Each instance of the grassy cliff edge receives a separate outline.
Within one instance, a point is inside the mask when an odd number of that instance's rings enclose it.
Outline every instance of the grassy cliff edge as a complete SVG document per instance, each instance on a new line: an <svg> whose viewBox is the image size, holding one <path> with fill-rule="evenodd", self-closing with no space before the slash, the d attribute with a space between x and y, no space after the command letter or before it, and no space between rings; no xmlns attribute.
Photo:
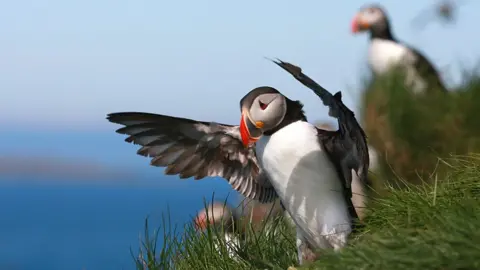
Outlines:
<svg viewBox="0 0 480 270"><path fill-rule="evenodd" d="M325 251L318 261L299 269L480 269L480 218L480 155L474 153L480 153L480 122L477 118L480 113L480 79L474 75L465 79L463 86L453 92L424 95L415 95L401 84L401 76L396 74L391 77L380 79L370 84L364 94L362 117L362 123L368 136L368 143L375 148L379 157L379 169L371 174L374 185L362 231L353 236L348 246L340 252ZM296 250L293 230L283 219L267 220L265 229L259 232L251 228L247 232L245 241L233 248L236 256L230 257L224 243L216 237L222 234L221 229L209 228L205 233L198 233L188 224L180 235L164 223L163 244L156 245L156 235L150 236L148 226L141 250L134 256L138 269L286 269L296 263Z"/></svg>

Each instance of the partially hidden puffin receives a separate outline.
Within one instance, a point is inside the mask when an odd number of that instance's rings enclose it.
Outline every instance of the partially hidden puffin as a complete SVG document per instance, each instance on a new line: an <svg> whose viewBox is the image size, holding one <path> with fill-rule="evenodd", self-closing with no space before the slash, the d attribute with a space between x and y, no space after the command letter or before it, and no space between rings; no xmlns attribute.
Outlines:
<svg viewBox="0 0 480 270"><path fill-rule="evenodd" d="M307 122L302 103L288 98L272 87L259 87L254 89L241 99L240 106L241 116L239 125L227 125L156 114L133 112L110 113L107 117L109 121L123 125L117 132L129 135L125 140L142 146L137 153L152 158L151 165L166 167L165 174L178 174L180 178L190 178L201 179L208 176L219 176L227 179L234 189L246 197L264 202L271 202L278 197L296 224L298 257L299 264L303 264L304 260L312 260L316 257L315 250L331 248L338 250L346 245L348 236L355 228L357 215L351 201L352 169L356 172L361 181L366 181L369 164L368 150L365 135L352 112L341 102L341 93L331 94L303 73L299 67L280 61L273 61L318 95L329 109L329 115L338 119L339 130L335 131L322 130Z"/></svg>
<svg viewBox="0 0 480 270"><path fill-rule="evenodd" d="M247 232L250 228L257 232L263 232L267 234L276 232L275 227L271 227L274 225L265 221L272 220L284 214L287 221L291 221L293 227L295 226L287 212L283 211L278 199L271 203L260 203L259 201L246 198L235 208L227 204L218 201L211 203L206 207L203 207L197 214L194 220L194 227L196 231L205 232L208 227L212 228L216 230L214 234L216 242L214 244L218 252L221 253L221 246L225 246L225 248L231 258L237 258L237 254L236 250L245 239Z"/></svg>
<svg viewBox="0 0 480 270"><path fill-rule="evenodd" d="M294 227L296 226L290 216L283 206L278 198L274 201L270 203L262 203L256 200L249 199L247 198L243 198L239 206L242 207L242 211L243 215L247 221L251 224L253 229L257 231L262 230L268 234L272 231L271 229L276 227L269 225L275 225L275 222L268 222L274 220L279 217L283 217L283 219L286 223Z"/></svg>
<svg viewBox="0 0 480 270"><path fill-rule="evenodd" d="M382 75L392 70L393 67L400 67L405 71L406 79L405 84L412 89L414 93L422 93L434 91L446 92L447 90L437 70L423 54L417 50L397 40L392 32L389 20L385 11L380 5L370 5L362 8L354 17L352 21L351 28L352 33L358 33L366 31L370 32L370 42L368 56L368 63L370 68L375 76Z"/></svg>
<svg viewBox="0 0 480 270"><path fill-rule="evenodd" d="M214 244L217 251L221 253L221 246L225 246L228 255L232 258L236 258L236 250L239 246L244 233L242 230L242 223L241 225L242 217L239 208L230 207L230 205L219 202L213 202L199 211L194 220L194 228L198 231L205 231L209 225L216 230L215 236L219 237ZM223 237L223 241L219 239Z"/></svg>

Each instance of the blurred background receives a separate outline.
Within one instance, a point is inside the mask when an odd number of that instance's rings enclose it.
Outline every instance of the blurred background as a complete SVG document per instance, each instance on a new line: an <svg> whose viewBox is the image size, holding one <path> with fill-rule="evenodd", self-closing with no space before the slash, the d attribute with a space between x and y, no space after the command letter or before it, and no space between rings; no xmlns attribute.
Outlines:
<svg viewBox="0 0 480 270"><path fill-rule="evenodd" d="M124 143L124 137L114 132L119 127L105 120L107 112L142 111L237 125L239 117L239 101L249 90L262 85L273 86L290 98L303 101L310 122L335 124L319 99L264 57L276 57L301 66L306 73L332 92L342 90L344 103L360 117L376 99L381 87L373 87L371 101L365 99L364 79L369 73L367 65L368 35L353 36L350 30L350 21L365 1L244 1L237 3L216 0L164 2L160 1L19 0L1 2L0 23L0 269L131 269L135 267L129 250L137 250L146 216L155 226L161 223L162 215L168 211L172 223L181 225L190 221L206 200L211 201L213 191L216 199L237 203L240 198L223 179L210 178L200 181L180 180L175 176L164 176L162 168L149 167L149 160L135 154L138 147ZM437 68L447 86L452 89L465 82L465 71L474 69L480 56L480 37L477 32L480 3L471 1L455 9L455 17L438 6L439 0L408 1L380 1L390 17L392 30L398 38L423 52ZM425 170L433 169L436 160L414 151L432 139L411 142L424 122L410 123L407 132L391 131L386 138L375 124L380 114L392 105L382 103L384 107L361 118L373 145L385 161L388 149L409 160L421 160ZM478 137L479 133L457 126L455 136ZM402 164L393 164L406 178L414 172ZM457 146L461 154L474 150L468 146ZM385 169L376 175L392 175ZM403 151L384 147L393 144ZM433 136L439 130L431 129L427 133ZM453 129L442 126L446 134ZM430 123L438 118L429 115ZM455 107L464 107L466 103L458 103ZM453 152L449 147L443 154ZM403 116L390 121L401 121Z"/></svg>

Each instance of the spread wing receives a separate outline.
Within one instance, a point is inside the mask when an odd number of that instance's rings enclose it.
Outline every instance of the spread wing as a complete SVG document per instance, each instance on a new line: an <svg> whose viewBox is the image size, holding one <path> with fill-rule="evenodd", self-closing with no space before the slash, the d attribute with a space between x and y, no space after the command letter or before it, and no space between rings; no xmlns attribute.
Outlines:
<svg viewBox="0 0 480 270"><path fill-rule="evenodd" d="M368 182L367 177L369 166L369 156L365 133L357 121L353 112L344 105L341 99L341 91L333 95L302 72L301 68L280 60L272 61L281 67L292 75L303 84L315 92L322 100L324 104L329 107L329 115L338 119L339 130L334 132L318 129L320 138L323 142L326 150L332 158L332 160L338 161L337 168L343 177L345 188L350 192L349 196L351 196L352 169L355 171L361 181L365 186Z"/></svg>
<svg viewBox="0 0 480 270"><path fill-rule="evenodd" d="M129 135L125 141L143 146L136 153L151 158L151 166L166 167L165 174L172 175L177 175L181 178L187 178L202 179L208 176L217 176L227 179L233 188L246 197L264 202L273 201L278 195L257 163L254 147L245 148L241 142L239 127L235 126L197 121L188 119L155 114L132 112L110 113L106 118L111 122L123 125L116 133Z"/></svg>

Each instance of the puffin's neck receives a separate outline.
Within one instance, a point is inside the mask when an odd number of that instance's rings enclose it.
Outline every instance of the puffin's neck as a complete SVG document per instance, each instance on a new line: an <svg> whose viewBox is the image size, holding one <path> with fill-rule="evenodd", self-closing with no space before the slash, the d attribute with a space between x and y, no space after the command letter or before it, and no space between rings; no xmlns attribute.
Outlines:
<svg viewBox="0 0 480 270"><path fill-rule="evenodd" d="M386 26L382 28L372 28L370 31L370 38L371 40L376 39L381 39L385 40L394 41L396 42L396 39L392 33L391 28L388 22L386 22Z"/></svg>
<svg viewBox="0 0 480 270"><path fill-rule="evenodd" d="M287 98L286 100L287 102L287 110L284 118L281 123L274 128L268 131L264 132L264 135L269 136L286 126L292 123L300 120L304 121L308 121L303 110L303 104L299 101L293 101Z"/></svg>

